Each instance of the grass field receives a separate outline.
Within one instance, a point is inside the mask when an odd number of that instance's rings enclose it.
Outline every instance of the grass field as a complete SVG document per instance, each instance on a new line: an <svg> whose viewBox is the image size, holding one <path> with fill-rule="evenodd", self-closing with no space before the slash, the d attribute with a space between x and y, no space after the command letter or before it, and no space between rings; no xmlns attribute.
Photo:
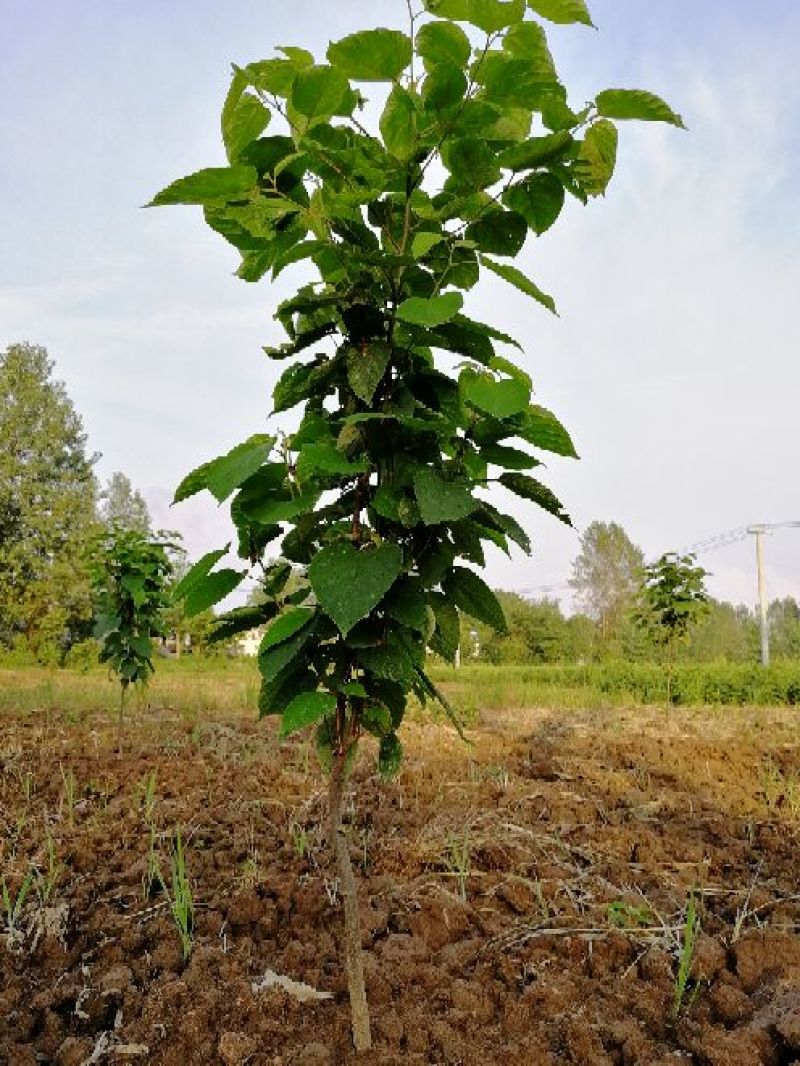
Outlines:
<svg viewBox="0 0 800 1066"><path fill-rule="evenodd" d="M358 875L376 1063L557 1064L787 1064L800 1056L800 898L797 885L800 823L800 737L794 708L638 706L627 697L524 670L471 667L437 676L470 723L468 746L445 723L414 710L401 731L408 758L399 778L387 785L374 774L374 750L367 744L355 772L347 832ZM115 754L117 690L102 671L0 671L0 872L5 886L0 951L0 1063L278 1064L349 1063L349 1012L338 952L340 901L320 827L326 785L308 740L279 741L275 720L255 721L258 675L253 663L162 663L145 704L128 703L123 757ZM267 970L311 987L304 992L263 981Z"/></svg>

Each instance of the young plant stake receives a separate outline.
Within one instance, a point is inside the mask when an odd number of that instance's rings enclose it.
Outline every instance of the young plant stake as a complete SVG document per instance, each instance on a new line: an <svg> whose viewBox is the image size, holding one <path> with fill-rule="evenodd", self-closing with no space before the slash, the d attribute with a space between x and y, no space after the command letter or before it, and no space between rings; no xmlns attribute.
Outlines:
<svg viewBox="0 0 800 1066"><path fill-rule="evenodd" d="M459 610L503 631L504 615L496 598L472 567L484 565L483 543L530 550L528 537L515 519L492 503L486 491L493 483L570 523L553 493L532 475L542 450L575 457L570 436L552 413L531 401L531 378L504 353L521 345L501 330L465 313L464 296L487 271L554 313L554 300L514 264L529 234L544 234L559 217L567 194L583 202L604 192L614 170L618 119L660 120L681 127L681 118L647 91L607 90L578 112L570 109L538 16L558 22L592 22L581 0L427 0L420 8L408 3L409 29L367 29L330 44L323 62L301 47L280 46L276 56L235 68L221 118L227 162L179 179L155 196L153 205L200 204L207 222L242 254L238 276L253 283L303 263L300 288L276 310L289 339L265 354L286 365L273 392L273 414L301 410L289 435L257 434L189 474L175 492L178 501L204 490L230 504L243 566L217 568L228 548L208 554L179 585L189 613L206 609L234 589L254 565L262 565L265 603L232 611L218 623L221 639L266 623L260 654L260 713L280 715L282 736L313 726L322 765L330 772L330 834L345 905L345 955L356 1049L370 1048L355 882L341 818L346 782L363 734L377 738L379 772L394 775L403 759L398 733L409 693L446 704L426 674L426 648L452 661L458 647ZM375 129L365 126L364 93L379 116ZM282 562L263 562L277 540Z"/></svg>

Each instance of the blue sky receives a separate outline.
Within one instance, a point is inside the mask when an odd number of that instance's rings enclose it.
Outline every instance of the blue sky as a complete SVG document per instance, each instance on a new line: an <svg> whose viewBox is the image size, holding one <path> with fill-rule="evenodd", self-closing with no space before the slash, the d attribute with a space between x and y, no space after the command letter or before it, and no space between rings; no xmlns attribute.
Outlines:
<svg viewBox="0 0 800 1066"><path fill-rule="evenodd" d="M683 115L690 132L634 124L623 127L617 176L605 200L571 210L549 234L526 247L523 266L558 301L561 317L554 320L497 280L470 297L469 310L499 319L524 342L539 401L555 410L572 430L583 460L550 462L547 476L581 528L594 518L619 520L650 556L750 522L800 518L798 475L800 212L796 190L800 145L800 6L790 0L596 0L590 4L599 33L583 27L553 28L550 37L562 75L577 103L608 86L646 87L661 94ZM5 49L0 74L0 346L22 339L46 345L85 422L92 448L103 453L99 476L123 469L145 493L159 523L181 529L194 553L228 540L228 520L209 498L167 509L175 485L184 472L263 426L276 373L259 348L279 335L271 311L298 278L287 271L279 286L249 286L233 277L237 258L191 208L139 210L154 192L177 176L223 161L217 121L231 63L263 58L278 44L302 44L322 56L328 41L369 23L404 26L404 0L292 3L122 0L0 0ZM506 588L546 586L566 578L578 538L546 516L517 510L535 537L532 559L491 556L490 579ZM716 595L753 602L755 590L752 543L744 543L705 557ZM800 533L784 532L767 544L769 591L800 596Z"/></svg>

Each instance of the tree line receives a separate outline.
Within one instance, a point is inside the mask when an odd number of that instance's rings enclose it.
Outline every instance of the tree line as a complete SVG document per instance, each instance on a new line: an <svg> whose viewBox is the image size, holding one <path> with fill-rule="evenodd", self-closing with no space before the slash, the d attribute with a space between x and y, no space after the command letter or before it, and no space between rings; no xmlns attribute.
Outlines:
<svg viewBox="0 0 800 1066"><path fill-rule="evenodd" d="M31 653L42 662L67 662L75 648L93 640L98 621L97 601L92 592L92 545L97 543L98 532L117 526L152 536L152 520L144 499L123 472L115 472L103 487L93 471L100 455L90 452L84 426L62 382L53 377L54 363L43 347L23 343L10 345L0 356L0 651L16 649ZM645 555L618 523L594 521L585 530L569 581L578 610L567 615L555 599L532 600L511 592L497 591L507 619L507 632L501 633L463 613L461 619L461 658L494 663L582 663L621 658L631 661L657 661L663 649L637 612L645 569ZM750 607L711 600L689 628L676 652L685 661L756 662L759 654L758 617ZM775 658L800 659L800 604L789 596L769 604L770 641ZM164 629L176 636L178 648L188 638L196 652L207 653L215 616L208 610L186 620L180 602L165 609ZM189 567L184 553L174 552L170 559L172 582L177 582Z"/></svg>
<svg viewBox="0 0 800 1066"><path fill-rule="evenodd" d="M97 650L93 642L101 610L97 593L97 563L107 531L118 529L149 539L155 536L146 501L124 473L117 472L101 487L94 469L100 455L90 452L83 423L63 383L54 377L54 364L44 347L18 342L0 353L0 651L22 651L45 663L60 663L79 657L82 648L91 658ZM213 617L208 612L190 621L184 620L181 604L165 608L164 628L171 633L190 634L201 647ZM169 555L167 584L178 580L188 564L178 543Z"/></svg>
<svg viewBox="0 0 800 1066"><path fill-rule="evenodd" d="M511 592L498 592L508 623L508 634L498 634L469 618L462 618L462 652L465 657L493 663L586 663L622 659L635 662L661 661L665 650L659 632L647 624L647 604L642 602L648 573L644 554L618 523L594 521L585 529L569 582L578 610L567 616L556 599L548 598L532 600ZM711 662L756 663L760 657L759 618L755 609L705 597L703 606L690 621L674 649L678 659L687 662ZM770 602L768 612L770 643L775 659L800 659L800 605L792 596ZM703 588L704 571L698 578Z"/></svg>

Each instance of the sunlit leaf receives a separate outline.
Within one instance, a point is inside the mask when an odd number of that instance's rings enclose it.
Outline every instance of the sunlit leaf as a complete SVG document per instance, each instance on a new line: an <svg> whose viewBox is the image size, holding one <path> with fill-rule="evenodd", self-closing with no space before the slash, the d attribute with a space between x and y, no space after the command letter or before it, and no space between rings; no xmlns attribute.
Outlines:
<svg viewBox="0 0 800 1066"><path fill-rule="evenodd" d="M599 114L610 119L629 119L665 122L681 128L685 128L682 118L668 104L655 94L643 90L621 89L611 89L600 92L595 100Z"/></svg>
<svg viewBox="0 0 800 1066"><path fill-rule="evenodd" d="M230 167L206 168L172 183L156 195L148 206L184 204L203 205L221 203L249 198L255 192L258 175L253 166L232 166Z"/></svg>
<svg viewBox="0 0 800 1066"><path fill-rule="evenodd" d="M525 294L530 296L553 313L557 314L554 300L540 289L517 268L511 265L497 263L482 255L480 259L481 264L511 284Z"/></svg>
<svg viewBox="0 0 800 1066"><path fill-rule="evenodd" d="M412 54L412 44L408 36L397 30L380 28L354 33L328 46L327 53L328 62L348 78L364 81L394 81L409 66Z"/></svg>
<svg viewBox="0 0 800 1066"><path fill-rule="evenodd" d="M535 13L552 22L560 24L581 23L589 26L593 25L585 0L527 0L529 6Z"/></svg>

